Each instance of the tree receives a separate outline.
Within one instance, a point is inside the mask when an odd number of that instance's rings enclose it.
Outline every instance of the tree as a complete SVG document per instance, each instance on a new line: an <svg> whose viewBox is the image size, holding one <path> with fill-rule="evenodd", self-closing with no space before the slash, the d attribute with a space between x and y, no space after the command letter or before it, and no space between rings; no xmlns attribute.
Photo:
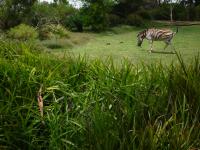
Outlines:
<svg viewBox="0 0 200 150"><path fill-rule="evenodd" d="M82 12L84 24L87 26L91 26L92 30L94 30L96 31L105 29L107 25L107 18L106 16L109 12L111 7L114 3L116 1L112 0L82 0L83 4L83 7L81 11Z"/></svg>
<svg viewBox="0 0 200 150"><path fill-rule="evenodd" d="M24 16L26 16L30 11L30 9L32 6L37 0L1 0L0 3L0 13L1 27L4 28L8 28L16 25L20 23Z"/></svg>
<svg viewBox="0 0 200 150"><path fill-rule="evenodd" d="M164 0L164 3L168 3L170 6L170 20L172 23L173 19L173 12L175 4L177 4L181 3L181 0Z"/></svg>
<svg viewBox="0 0 200 150"><path fill-rule="evenodd" d="M133 13L137 11L138 9L139 11L140 5L141 7L144 2L144 0L118 0L115 2L117 2L115 6L113 8L113 13L118 15L122 17L126 17L127 16L131 13Z"/></svg>
<svg viewBox="0 0 200 150"><path fill-rule="evenodd" d="M195 6L196 6L200 5L200 0L195 0Z"/></svg>
<svg viewBox="0 0 200 150"><path fill-rule="evenodd" d="M68 0L54 0L54 3L57 4L68 4Z"/></svg>

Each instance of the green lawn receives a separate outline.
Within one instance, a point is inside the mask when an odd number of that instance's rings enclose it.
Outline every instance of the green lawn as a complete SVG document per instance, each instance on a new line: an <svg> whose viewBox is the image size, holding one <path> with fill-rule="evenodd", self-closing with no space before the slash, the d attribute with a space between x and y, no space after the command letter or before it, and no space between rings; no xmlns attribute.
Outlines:
<svg viewBox="0 0 200 150"><path fill-rule="evenodd" d="M145 40L141 48L136 46L137 41L136 37L139 31L144 30L138 28L126 26L121 26L123 27L118 27L106 32L98 34L90 33L92 34L84 33L81 34L79 33L71 38L75 38L78 42L79 40L84 41L85 44L74 41L73 46L66 48L54 50L55 53L62 56L64 51L68 53L68 52L72 54L79 55L85 55L85 54L91 58L106 58L111 56L114 60L118 62L125 58L130 60L135 63L141 62L141 61L149 63L150 62L158 61L162 60L164 63L173 61L177 61L177 57L173 54L169 53L174 49L169 46L165 51L163 50L164 46L164 42L154 42L154 50L156 53L149 54L147 50L149 49L149 44L147 40ZM173 44L176 50L176 51L180 52L184 59L189 59L194 57L191 56L197 55L200 51L200 25L194 26L185 26L179 27L179 31L177 35L173 38ZM175 31L176 27L171 28Z"/></svg>

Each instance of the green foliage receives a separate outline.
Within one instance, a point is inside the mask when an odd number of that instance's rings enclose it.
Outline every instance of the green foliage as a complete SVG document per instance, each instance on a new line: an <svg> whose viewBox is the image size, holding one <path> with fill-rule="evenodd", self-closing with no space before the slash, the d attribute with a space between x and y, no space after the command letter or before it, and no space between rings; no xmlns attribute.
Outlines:
<svg viewBox="0 0 200 150"><path fill-rule="evenodd" d="M200 5L196 7L195 10L196 19L199 20L200 20Z"/></svg>
<svg viewBox="0 0 200 150"><path fill-rule="evenodd" d="M2 50L6 49L5 53L0 53L0 107L1 117L0 124L1 146L11 150L14 146L17 149L103 149L107 150L114 149L187 149L200 147L200 135L199 126L200 114L199 110L200 102L200 60L198 56L189 64L184 63L179 54L176 54L179 60L179 64L172 64L168 66L163 66L162 64L134 65L128 61L124 60L119 68L113 64L112 58L105 61L97 60L89 61L84 57L73 58L66 56L62 60L47 54L33 54L29 45L24 45L24 43L19 43L15 46L21 46L21 52L16 54L12 51L18 48L14 46L9 47L10 43L4 44L0 43ZM44 103L44 115L42 118L38 110L37 97L37 93L40 87L42 87L42 95ZM6 55L11 57L3 57Z"/></svg>
<svg viewBox="0 0 200 150"><path fill-rule="evenodd" d="M154 9L149 10L149 13L153 21L154 20L170 20L170 10L169 5L164 4L159 7Z"/></svg>
<svg viewBox="0 0 200 150"><path fill-rule="evenodd" d="M187 9L187 13L188 11L187 15L187 19L191 21L195 21L196 17L196 13L194 8L190 7L188 8Z"/></svg>
<svg viewBox="0 0 200 150"><path fill-rule="evenodd" d="M43 39L59 38L69 38L69 32L66 28L59 24L55 25L57 24L47 24L42 26L41 27L39 32L40 34L40 38Z"/></svg>
<svg viewBox="0 0 200 150"><path fill-rule="evenodd" d="M66 19L65 24L69 29L74 30L81 32L83 31L83 17L80 12L78 12L76 13L72 15L71 15Z"/></svg>
<svg viewBox="0 0 200 150"><path fill-rule="evenodd" d="M68 4L68 0L53 0L55 4L66 4L64 5Z"/></svg>
<svg viewBox="0 0 200 150"><path fill-rule="evenodd" d="M67 0L54 0L54 3L40 2L36 0L21 1L23 0L3 0L0 4L0 28L4 29L8 29L22 23L31 25L39 27L45 24L61 24L67 27L72 30L80 31L80 33L84 29L90 29L95 31L99 31L104 30L108 27L127 23L126 18L132 18L141 22L137 24L132 21L128 19L129 24L134 24L138 25L142 22L141 19L148 20L170 20L170 7L172 4L173 10L173 16L174 20L190 20L192 21L199 20L199 1L181 1L181 3L176 3L170 4L169 1L165 1L135 0L81 0L83 3L83 7L79 10L75 9L69 4ZM132 14L137 15L134 18Z"/></svg>
<svg viewBox="0 0 200 150"><path fill-rule="evenodd" d="M138 11L137 10L136 14L144 19L149 20L153 18L151 17L148 10L142 9Z"/></svg>
<svg viewBox="0 0 200 150"><path fill-rule="evenodd" d="M131 14L128 16L127 17L126 21L128 25L140 26L144 26L144 24L143 17L142 19L139 15L135 14Z"/></svg>
<svg viewBox="0 0 200 150"><path fill-rule="evenodd" d="M57 15L57 10L51 5L43 3L40 4L36 3L33 7L31 13L32 16L30 16L31 21L34 25L38 25L42 24L40 25L50 22L56 22L58 20Z"/></svg>
<svg viewBox="0 0 200 150"><path fill-rule="evenodd" d="M75 10L71 7L67 5L63 4L54 5L52 4L40 3L36 3L33 7L31 13L30 19L33 24L36 25L40 25L38 26L48 23L57 23L64 24L65 21L67 17L68 16L74 13Z"/></svg>
<svg viewBox="0 0 200 150"><path fill-rule="evenodd" d="M136 13L134 12L140 11L138 10L142 7L141 6L145 5L145 4L144 0L117 0L114 6L113 7L112 11L113 13L122 17L125 17L132 13Z"/></svg>
<svg viewBox="0 0 200 150"><path fill-rule="evenodd" d="M108 21L107 20L107 16L106 18L107 12L108 14L113 3L112 1L106 0L99 0L95 1L85 0L86 4L84 6L82 10L83 15L84 23L86 26L90 26L92 30L96 31L100 31L105 29L107 26Z"/></svg>
<svg viewBox="0 0 200 150"><path fill-rule="evenodd" d="M182 21L187 20L188 20L188 14L186 13L188 13L186 8L184 6L180 5L175 5L174 8L173 14L173 18L176 20L184 20Z"/></svg>
<svg viewBox="0 0 200 150"><path fill-rule="evenodd" d="M21 40L33 40L37 38L38 37L38 33L35 28L32 27L24 24L21 24L13 28L11 28L8 32L8 36L11 38Z"/></svg>
<svg viewBox="0 0 200 150"><path fill-rule="evenodd" d="M23 21L23 17L24 18L29 15L32 5L37 1L35 0L28 1L16 0L4 0L0 2L0 27L6 29L14 26L19 24L19 23Z"/></svg>
<svg viewBox="0 0 200 150"><path fill-rule="evenodd" d="M109 26L112 26L110 27L115 26L121 24L125 21L117 15L113 14L108 14L107 17L108 22Z"/></svg>
<svg viewBox="0 0 200 150"><path fill-rule="evenodd" d="M195 6L185 6L181 4L174 4L172 5L173 9L173 19L176 20L181 20L183 21L188 20L193 21L198 20L199 12L199 6L193 7ZM154 8L150 10L147 10L148 13L149 11L149 16L154 20L169 20L170 18L170 4L164 4L166 3L162 4L158 7ZM138 14L142 16L144 15L142 14Z"/></svg>

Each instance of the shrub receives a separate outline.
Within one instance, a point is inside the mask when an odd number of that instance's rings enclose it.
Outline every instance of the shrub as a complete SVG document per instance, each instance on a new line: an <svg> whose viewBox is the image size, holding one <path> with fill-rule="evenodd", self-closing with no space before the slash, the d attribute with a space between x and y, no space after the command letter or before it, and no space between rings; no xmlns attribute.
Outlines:
<svg viewBox="0 0 200 150"><path fill-rule="evenodd" d="M68 39L69 35L69 31L66 31L68 30L61 25L59 23L58 25L52 24L47 24L45 25L40 28L40 33L39 31L40 35L40 38L43 39L59 38L67 37Z"/></svg>
<svg viewBox="0 0 200 150"><path fill-rule="evenodd" d="M128 25L143 26L144 24L144 23L143 19L139 16L135 14L130 14L127 18L126 22L127 22Z"/></svg>
<svg viewBox="0 0 200 150"><path fill-rule="evenodd" d="M83 30L83 20L81 15L77 13L74 14L69 16L68 17L65 22L65 25L71 30L76 30L80 32L84 31Z"/></svg>
<svg viewBox="0 0 200 150"><path fill-rule="evenodd" d="M194 8L190 7L187 9L188 13L187 11L188 15L188 20L192 21L196 20L196 14L194 13L196 13Z"/></svg>
<svg viewBox="0 0 200 150"><path fill-rule="evenodd" d="M200 5L198 5L195 9L196 20L200 20Z"/></svg>
<svg viewBox="0 0 200 150"><path fill-rule="evenodd" d="M164 5L159 6L161 7L155 8L149 11L149 15L151 16L151 19L156 20L169 20L170 18L170 12L169 14L170 10L169 5L168 5L162 4Z"/></svg>
<svg viewBox="0 0 200 150"><path fill-rule="evenodd" d="M84 6L81 13L83 17L84 25L91 28L91 30L96 31L100 31L105 30L108 26L107 18L106 17L109 12L111 5L109 1L105 0L100 0L93 2L88 5L85 8Z"/></svg>
<svg viewBox="0 0 200 150"><path fill-rule="evenodd" d="M175 12L173 14L173 18L176 20L184 20L182 21L189 19L187 18L188 14L187 16L187 10L185 8L179 9L181 8L175 8L173 12Z"/></svg>
<svg viewBox="0 0 200 150"><path fill-rule="evenodd" d="M24 19L25 17L26 19L28 15L29 16L32 5L37 1L35 0L28 1L16 0L2 0L4 1L0 1L0 24L1 28L6 29L8 29L15 26L20 24Z"/></svg>
<svg viewBox="0 0 200 150"><path fill-rule="evenodd" d="M8 32L8 37L15 39L22 40L32 40L37 38L38 37L38 33L34 27L29 26L25 24L21 24L13 28L11 28Z"/></svg>
<svg viewBox="0 0 200 150"><path fill-rule="evenodd" d="M149 10L142 9L136 12L137 15L142 17L144 19L149 19L147 20L151 19L151 17L148 11Z"/></svg>
<svg viewBox="0 0 200 150"><path fill-rule="evenodd" d="M115 26L120 24L124 21L117 15L113 14L108 14L107 17L107 21L108 19L109 26Z"/></svg>
<svg viewBox="0 0 200 150"><path fill-rule="evenodd" d="M173 11L173 19L176 20L187 20L187 11L185 7L181 5L175 5Z"/></svg>
<svg viewBox="0 0 200 150"><path fill-rule="evenodd" d="M37 25L41 25L49 23L58 23L64 24L66 19L70 14L74 13L75 10L71 7L67 5L60 4L56 5L43 3L36 3L33 7L31 12L32 16L30 16L32 24Z"/></svg>

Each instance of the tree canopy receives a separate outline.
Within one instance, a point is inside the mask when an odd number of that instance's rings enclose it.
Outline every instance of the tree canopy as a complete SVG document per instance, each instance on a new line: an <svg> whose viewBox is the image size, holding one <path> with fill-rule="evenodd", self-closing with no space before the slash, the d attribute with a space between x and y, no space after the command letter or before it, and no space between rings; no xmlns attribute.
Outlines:
<svg viewBox="0 0 200 150"><path fill-rule="evenodd" d="M70 29L76 28L77 30L82 31L84 27L89 28L96 31L103 30L111 25L125 24L134 25L144 25L144 21L149 20L200 20L200 0L78 0L82 3L82 7L78 9L73 8L69 4L69 0L54 0L53 3L42 3L37 0L0 0L0 28L5 29L15 26L21 23L31 24L31 25L35 26L42 22L42 24L49 22L62 24Z"/></svg>

